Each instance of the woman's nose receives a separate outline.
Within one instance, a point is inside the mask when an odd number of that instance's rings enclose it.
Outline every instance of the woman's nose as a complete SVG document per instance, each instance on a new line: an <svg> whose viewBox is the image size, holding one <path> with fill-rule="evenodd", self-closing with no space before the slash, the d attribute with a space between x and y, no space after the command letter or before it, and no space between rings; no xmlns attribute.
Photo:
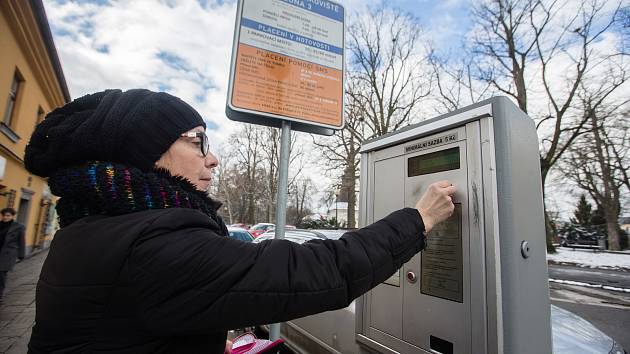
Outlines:
<svg viewBox="0 0 630 354"><path fill-rule="evenodd" d="M205 166L209 168L213 168L217 167L219 162L218 160L212 152L208 152L208 153L205 158Z"/></svg>

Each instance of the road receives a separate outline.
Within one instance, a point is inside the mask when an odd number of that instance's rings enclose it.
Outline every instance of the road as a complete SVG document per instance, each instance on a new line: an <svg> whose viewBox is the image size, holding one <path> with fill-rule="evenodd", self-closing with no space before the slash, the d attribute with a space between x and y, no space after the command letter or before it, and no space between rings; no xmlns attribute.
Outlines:
<svg viewBox="0 0 630 354"><path fill-rule="evenodd" d="M555 265L549 264L549 278L554 279L577 281L592 284L599 284L622 288L630 289L630 272L619 271L600 269L594 269L571 266L559 265Z"/></svg>
<svg viewBox="0 0 630 354"><path fill-rule="evenodd" d="M628 333L630 326L630 293L556 283L550 281L550 294L552 304L570 311L587 320L619 343L630 353L630 337ZM622 288L630 288L630 272L625 272L554 265L549 265L549 274L551 279L567 280L593 284L598 284Z"/></svg>

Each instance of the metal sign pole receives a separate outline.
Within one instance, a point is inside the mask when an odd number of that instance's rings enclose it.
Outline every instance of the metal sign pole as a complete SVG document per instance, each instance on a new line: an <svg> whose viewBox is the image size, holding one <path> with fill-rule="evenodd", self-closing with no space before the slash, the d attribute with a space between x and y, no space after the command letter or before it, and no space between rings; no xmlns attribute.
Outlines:
<svg viewBox="0 0 630 354"><path fill-rule="evenodd" d="M283 239L285 233L286 215L286 211L288 184L288 171L290 152L291 121L282 120L282 126L281 143L279 165L278 188L277 193L276 216L275 239ZM280 338L280 323L270 324L270 340L274 341Z"/></svg>
<svg viewBox="0 0 630 354"><path fill-rule="evenodd" d="M345 54L345 7L332 0L305 1L251 0L238 0L226 109L227 116L233 120L276 127L281 124L282 128L278 183L275 238L282 239L285 234L289 155L291 130L327 135L331 135L344 127ZM271 324L270 329L270 339L277 340L280 335L280 324Z"/></svg>

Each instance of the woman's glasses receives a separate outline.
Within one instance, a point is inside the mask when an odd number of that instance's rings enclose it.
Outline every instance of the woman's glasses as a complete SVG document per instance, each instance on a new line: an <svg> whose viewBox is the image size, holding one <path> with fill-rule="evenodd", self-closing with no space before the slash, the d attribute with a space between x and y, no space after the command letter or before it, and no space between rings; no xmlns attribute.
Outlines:
<svg viewBox="0 0 630 354"><path fill-rule="evenodd" d="M182 137L195 138L199 138L200 140L200 148L202 153L205 158L209 152L209 147L210 149L208 138L204 132L193 131L189 131L189 132L184 133L181 135Z"/></svg>

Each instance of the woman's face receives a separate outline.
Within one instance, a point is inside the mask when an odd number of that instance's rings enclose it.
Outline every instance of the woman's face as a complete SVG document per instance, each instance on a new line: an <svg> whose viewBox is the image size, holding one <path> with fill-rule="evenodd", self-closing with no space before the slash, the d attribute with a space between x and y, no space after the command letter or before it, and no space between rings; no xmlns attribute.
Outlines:
<svg viewBox="0 0 630 354"><path fill-rule="evenodd" d="M201 191L207 191L212 179L212 170L219 164L217 159L210 151L204 158L201 146L202 142L200 138L196 137L179 137L160 158L156 163L156 167L166 168L171 174L184 177L194 184L197 189ZM204 132L204 128L201 125L192 129L191 132Z"/></svg>

